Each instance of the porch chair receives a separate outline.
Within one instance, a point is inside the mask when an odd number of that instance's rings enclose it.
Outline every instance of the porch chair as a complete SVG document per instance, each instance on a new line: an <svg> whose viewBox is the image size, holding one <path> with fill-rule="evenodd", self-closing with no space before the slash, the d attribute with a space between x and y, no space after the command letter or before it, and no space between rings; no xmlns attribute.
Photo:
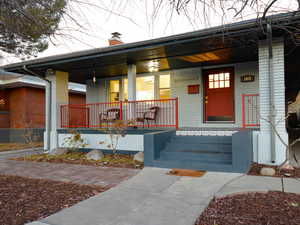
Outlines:
<svg viewBox="0 0 300 225"><path fill-rule="evenodd" d="M108 124L109 122L113 122L119 120L120 118L120 109L118 108L112 108L107 110L105 111L107 112L101 113L99 115L99 119L100 123L104 122Z"/></svg>
<svg viewBox="0 0 300 225"><path fill-rule="evenodd" d="M148 125L149 128L150 124L150 121L154 121L155 124L156 122L156 121L160 107L156 106L152 106L154 107L151 107L147 110L143 112L139 112L143 115L141 117L137 117L136 120L138 122L142 122L143 124L143 128L145 124L145 121Z"/></svg>

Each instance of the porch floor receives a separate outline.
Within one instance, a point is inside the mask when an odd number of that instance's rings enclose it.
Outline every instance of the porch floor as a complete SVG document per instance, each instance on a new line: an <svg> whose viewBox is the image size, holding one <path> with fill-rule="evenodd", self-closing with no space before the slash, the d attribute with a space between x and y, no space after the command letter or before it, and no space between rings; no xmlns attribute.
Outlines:
<svg viewBox="0 0 300 225"><path fill-rule="evenodd" d="M182 127L176 131L176 135L183 136L231 136L235 133L240 131L249 129L250 128L232 127L223 127L225 128L217 127ZM251 128L251 130L259 130L259 128Z"/></svg>
<svg viewBox="0 0 300 225"><path fill-rule="evenodd" d="M247 129L254 130L259 130L259 128L250 128L234 127L181 127L177 130L180 131L239 131Z"/></svg>

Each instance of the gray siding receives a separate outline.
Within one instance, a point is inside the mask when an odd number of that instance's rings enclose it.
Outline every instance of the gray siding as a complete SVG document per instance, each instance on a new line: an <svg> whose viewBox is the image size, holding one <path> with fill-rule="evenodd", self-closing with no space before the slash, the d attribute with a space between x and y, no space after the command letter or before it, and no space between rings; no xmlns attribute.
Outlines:
<svg viewBox="0 0 300 225"><path fill-rule="evenodd" d="M258 67L258 63L256 62L249 62L245 63L235 64L235 113L236 123L240 128L242 125L242 94L259 94L259 88ZM249 75L248 74L256 76L254 82L241 82L241 76L245 75Z"/></svg>
<svg viewBox="0 0 300 225"><path fill-rule="evenodd" d="M106 80L97 80L96 83L94 83L90 80L88 80L86 84L86 102L89 103L105 102L107 101L106 97L107 95L106 88Z"/></svg>
<svg viewBox="0 0 300 225"><path fill-rule="evenodd" d="M179 127L194 127L199 126L202 122L202 116L203 118L202 109L202 93L196 94L191 94L193 95L187 93L187 85L199 84L201 85L201 68L192 68L194 69L174 70L172 74L172 97L178 97L179 101ZM203 89L200 87L201 91Z"/></svg>

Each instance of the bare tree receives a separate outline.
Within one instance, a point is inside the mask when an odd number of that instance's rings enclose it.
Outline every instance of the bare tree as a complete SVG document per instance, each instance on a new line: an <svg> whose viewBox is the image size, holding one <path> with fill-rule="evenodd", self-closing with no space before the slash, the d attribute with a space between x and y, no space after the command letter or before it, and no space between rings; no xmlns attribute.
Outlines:
<svg viewBox="0 0 300 225"><path fill-rule="evenodd" d="M293 148L299 141L300 143L300 137L296 138L297 139L290 141L292 142L286 141L284 139L278 130L277 127L278 124L284 121L284 122L288 120L289 116L288 114L285 118L279 119L276 122L276 120L269 118L271 117L265 118L261 117L261 119L267 122L270 126L275 135L281 143L285 146L286 158L279 166L280 169L293 169L293 165L292 167L290 160L292 156L293 158L298 165L300 165L294 149Z"/></svg>

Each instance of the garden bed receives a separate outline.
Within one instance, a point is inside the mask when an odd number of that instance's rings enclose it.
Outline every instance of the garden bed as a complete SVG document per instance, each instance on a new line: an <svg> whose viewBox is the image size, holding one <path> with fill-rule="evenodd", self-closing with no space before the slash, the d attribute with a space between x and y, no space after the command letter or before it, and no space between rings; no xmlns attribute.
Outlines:
<svg viewBox="0 0 300 225"><path fill-rule="evenodd" d="M291 193L275 192L268 192L266 193L257 193L239 194L216 199L212 200L207 209L202 214L196 222L195 225L246 225L296 225L300 224L300 195Z"/></svg>
<svg viewBox="0 0 300 225"><path fill-rule="evenodd" d="M249 172L248 171L248 175L250 175L261 176L260 171L263 167L266 167L275 169L275 173L274 177L287 177L296 178L300 178L300 168L296 168L293 170L283 170L285 169L280 170L278 166L262 165L264 164L253 163Z"/></svg>
<svg viewBox="0 0 300 225"><path fill-rule="evenodd" d="M64 163L75 164L95 166L106 167L110 167L133 168L137 168L142 169L143 167L143 163L133 160L133 156L132 155L124 154L115 154L117 155L109 154L105 154L105 157L100 160L94 161L96 160L88 160L86 157L86 153L80 152L72 152L60 155L40 154L36 154L28 156L13 158L13 160L24 161L42 162L57 163Z"/></svg>
<svg viewBox="0 0 300 225"><path fill-rule="evenodd" d="M24 143L0 143L0 152L7 151L16 150L20 150L34 148L43 147L43 143L41 142L35 142L33 143L28 143L30 144Z"/></svg>
<svg viewBox="0 0 300 225"><path fill-rule="evenodd" d="M79 202L106 190L99 186L85 185L81 185L41 179L36 179L14 176L8 176L0 175L0 225L22 225L32 221L39 220L59 211L64 208L69 207Z"/></svg>

